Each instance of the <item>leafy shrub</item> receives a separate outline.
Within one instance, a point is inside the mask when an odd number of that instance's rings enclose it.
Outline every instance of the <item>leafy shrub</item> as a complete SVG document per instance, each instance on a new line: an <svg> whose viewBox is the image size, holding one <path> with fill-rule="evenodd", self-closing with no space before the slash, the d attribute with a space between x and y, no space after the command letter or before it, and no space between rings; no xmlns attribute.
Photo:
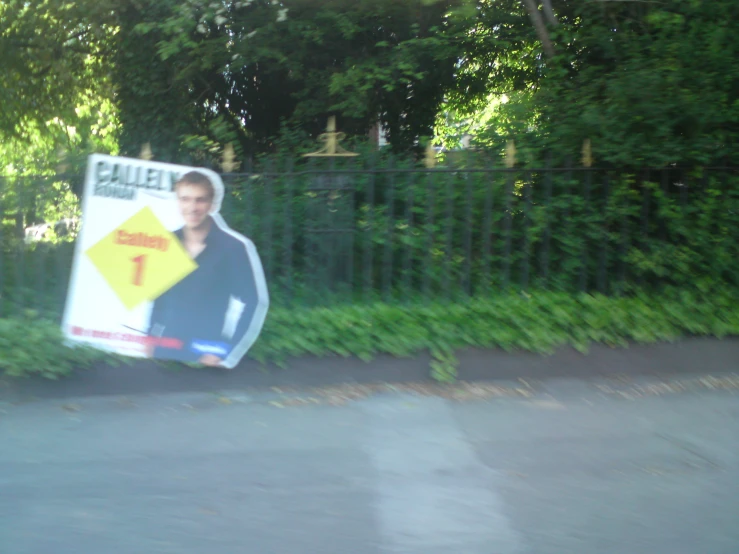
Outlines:
<svg viewBox="0 0 739 554"><path fill-rule="evenodd" d="M550 353L558 347L572 346L584 352L594 343L625 347L629 342L646 343L675 340L681 337L695 335L722 337L739 334L739 305L736 301L737 291L728 289L704 296L699 290L673 289L659 295L640 293L617 298L599 295L538 292L477 297L457 302L419 302L396 304L378 302L320 307L275 308L271 310L261 336L249 354L251 358L266 363L284 364L289 358L304 356L355 356L366 361L381 353L406 358L428 351L434 357L430 369L432 377L443 382L455 379L457 362L455 352L465 347L494 348ZM53 380L96 362L122 360L102 352L83 347L67 348L57 323L28 314L0 320L0 368L9 376L40 375Z"/></svg>
<svg viewBox="0 0 739 554"><path fill-rule="evenodd" d="M626 346L629 342L646 343L674 340L684 336L707 335L720 337L739 334L739 307L735 290L716 291L709 296L683 289L673 289L658 295L643 293L616 298L599 295L538 292L470 298L466 301L402 304L375 303L313 308L275 309L271 311L261 337L250 353L251 357L264 362L284 363L288 357L308 355L323 356L332 355L355 356L368 361L377 353L406 357L428 350L433 356L432 377L444 381L453 380L457 363L453 352L466 347L492 348L550 353L556 348L569 345L585 352L590 344L597 343L613 346Z"/></svg>
<svg viewBox="0 0 739 554"><path fill-rule="evenodd" d="M23 377L37 375L49 379L56 379L68 375L73 371L101 362L121 360L116 356L87 347L79 346L72 348L68 347L58 324L51 320L39 318L33 311L27 311L21 316L0 318L0 370L8 377Z"/></svg>

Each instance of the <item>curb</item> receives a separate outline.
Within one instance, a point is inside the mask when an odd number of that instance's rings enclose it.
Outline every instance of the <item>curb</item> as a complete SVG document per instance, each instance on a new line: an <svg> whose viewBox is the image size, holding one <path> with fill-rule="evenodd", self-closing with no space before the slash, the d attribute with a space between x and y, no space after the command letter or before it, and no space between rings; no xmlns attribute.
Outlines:
<svg viewBox="0 0 739 554"><path fill-rule="evenodd" d="M345 384L401 384L431 382L429 375L430 355L423 354L413 358L401 359L382 355L367 363L355 358L318 358L306 357L290 360L285 369L272 366L265 368L250 360L245 361L231 371L183 366L172 368L145 361L114 367L102 366L80 371L63 380L53 381L37 378L0 380L0 401L13 402L35 399L51 399L114 395L208 392L279 387L324 387ZM586 379L608 377L673 377L677 375L733 373L739 371L739 338L692 338L674 342L616 348L596 345L585 355L571 348L563 348L550 355L496 350L468 349L458 352L460 381L486 381L545 380L557 378Z"/></svg>

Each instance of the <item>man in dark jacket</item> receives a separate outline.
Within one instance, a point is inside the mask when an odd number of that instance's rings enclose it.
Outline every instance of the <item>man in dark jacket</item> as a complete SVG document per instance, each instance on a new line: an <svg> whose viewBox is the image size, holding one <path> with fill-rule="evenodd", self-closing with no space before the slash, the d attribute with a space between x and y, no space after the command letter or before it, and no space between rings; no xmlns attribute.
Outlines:
<svg viewBox="0 0 739 554"><path fill-rule="evenodd" d="M194 171L186 174L175 184L178 204L185 225L174 233L197 265L196 269L155 300L150 318L149 335L156 342L156 338L177 339L151 343L148 352L155 358L200 363L210 366L233 367L256 339L265 317L268 303L267 291L259 258L252 243L229 230L218 216L218 221L210 214L216 192L213 185L205 174ZM173 347L172 342L179 343L179 348Z"/></svg>

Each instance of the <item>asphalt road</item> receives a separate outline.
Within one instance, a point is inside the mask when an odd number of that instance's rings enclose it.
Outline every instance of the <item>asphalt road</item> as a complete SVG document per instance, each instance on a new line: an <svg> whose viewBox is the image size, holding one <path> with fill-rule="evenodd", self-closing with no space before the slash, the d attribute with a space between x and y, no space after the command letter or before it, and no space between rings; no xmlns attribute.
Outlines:
<svg viewBox="0 0 739 554"><path fill-rule="evenodd" d="M332 397L192 394L52 400L0 407L0 552L4 554L271 554L390 554L726 554L739 552L739 398L730 391L705 389L678 393L637 395L604 393L602 388L569 380L553 384L548 394L518 395L513 391L494 398L463 400L409 394L406 390L377 394L338 405L328 404Z"/></svg>

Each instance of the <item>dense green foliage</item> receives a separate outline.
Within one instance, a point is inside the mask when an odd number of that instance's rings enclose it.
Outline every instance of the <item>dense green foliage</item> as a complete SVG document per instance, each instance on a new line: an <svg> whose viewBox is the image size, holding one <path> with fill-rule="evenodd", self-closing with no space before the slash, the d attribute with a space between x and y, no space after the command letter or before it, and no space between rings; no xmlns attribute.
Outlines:
<svg viewBox="0 0 739 554"><path fill-rule="evenodd" d="M716 287L739 285L739 183L733 171L669 169L633 174L622 172L524 168L511 172L487 169L485 161L471 155L430 171L418 170L413 162L379 158L375 163L347 162L344 170L327 171L320 163L290 173L281 161L266 162L267 173L226 177L229 193L224 200L223 215L233 228L251 238L259 249L275 304L323 304L380 298L384 300L437 299L496 293L507 288L628 295L634 289L658 291L667 286L696 287L705 293ZM60 237L57 242L25 243L19 240L4 240L0 284L4 302L41 309L62 302L72 253L71 237ZM12 227L6 227L4 236L11 237Z"/></svg>
<svg viewBox="0 0 739 554"><path fill-rule="evenodd" d="M66 2L46 0L31 3L17 0L0 2L0 69L4 79L0 91L0 176L49 175L59 170L80 175L87 154L97 151L115 151L117 124L113 90L107 57L110 38L115 32L107 2ZM4 191L0 185L0 201Z"/></svg>
<svg viewBox="0 0 739 554"><path fill-rule="evenodd" d="M406 171L414 164L380 158L374 172L351 173L350 190L339 174L314 167L298 173L259 173L245 181L232 176L224 210L229 223L255 240L268 274L273 305L265 329L250 355L261 361L280 362L297 355L353 355L365 358L381 353L405 356L424 351L433 353L432 376L443 381L454 378L455 350L469 346L547 351L566 344L582 348L591 342L621 345L628 341L670 340L686 335L734 335L738 330L739 248L735 239L739 225L739 188L732 172L652 171L633 175L603 172L523 170L505 173L474 170L485 163L470 156L430 172ZM53 242L4 241L0 293L7 344L17 341L27 326L50 346L17 349L4 363L16 375L38 367L52 377L88 360L88 351L56 350L61 337L53 324L17 319L30 306L57 322L65 292L74 243L60 236Z"/></svg>
<svg viewBox="0 0 739 554"><path fill-rule="evenodd" d="M733 172L668 170L634 173L603 171L522 169L513 173L486 170L486 162L471 155L432 172L407 171L414 164L388 160L378 161L374 172L355 161L346 166L360 170L345 175L312 169L301 173L252 176L246 180L230 178L231 193L224 207L227 220L259 245L270 283L283 288L280 297L295 293L297 301L309 300L324 303L331 289L350 296L384 294L384 298L440 297L487 293L508 287L571 291L596 291L609 294L626 293L633 287L696 286L705 291L715 284L739 285L739 247L735 239L739 230L739 182Z"/></svg>
<svg viewBox="0 0 739 554"><path fill-rule="evenodd" d="M446 15L453 1L409 2L393 0L312 2L297 0L281 3L264 0L207 3L194 0L178 2L149 1L121 15L125 30L120 36L119 82L123 123L123 150L135 152L144 141L154 140L165 159L177 154L167 148L186 136L185 146L207 148L208 140L236 140L246 153L272 148L274 139L284 130L296 129L306 135L322 132L328 113L339 113L341 128L351 134L364 134L379 120L388 127L392 142L408 147L420 135L430 135L445 92L454 86L455 64L464 51L461 43L451 41L466 24L458 25ZM160 58L147 64L153 50Z"/></svg>
<svg viewBox="0 0 739 554"><path fill-rule="evenodd" d="M83 369L97 363L123 363L121 358L87 347L77 347L71 348L66 344L58 323L52 320L38 317L35 312L28 310L21 315L8 318L0 318L0 373L10 377L38 376L49 379L56 379L68 375L73 371Z"/></svg>
<svg viewBox="0 0 739 554"><path fill-rule="evenodd" d="M519 350L547 353L562 346L572 346L584 352L592 343L626 347L629 342L648 343L701 335L722 336L739 334L739 306L733 291L715 291L709 296L676 289L660 295L640 294L625 298L540 292L474 298L453 304L430 302L403 305L376 303L314 308L276 308L271 311L261 337L249 356L258 361L281 364L297 356L356 356L367 361L379 354L407 357L426 352L432 354L431 377L441 381L453 380L456 373L455 351L468 347L497 348L513 351ZM10 376L34 375L55 378L92 363L113 362L112 358L88 349L65 347L56 323L25 318L0 319L0 367ZM18 344L29 345L18 349Z"/></svg>
<svg viewBox="0 0 739 554"><path fill-rule="evenodd" d="M63 120L74 119L77 105L83 93L98 89L99 80L105 76L100 48L108 30L104 28L104 2L62 2L46 0L31 3L18 0L8 0L0 4L0 50L4 86L0 90L0 133L7 135L27 136L28 126L43 125L56 118Z"/></svg>
<svg viewBox="0 0 739 554"><path fill-rule="evenodd" d="M273 311L260 339L250 355L258 360L279 362L289 357L307 355L324 356L328 355L355 356L365 359L383 353L403 357L426 351L433 355L432 376L440 381L454 379L454 352L463 347L497 348L547 353L556 348L570 345L584 352L591 343L626 346L629 341L644 343L671 340L687 335L727 336L739 334L739 311L734 291L717 291L709 297L682 290L659 295L637 294L628 298L537 292L470 299L466 302L395 305L381 303L340 307Z"/></svg>
<svg viewBox="0 0 739 554"><path fill-rule="evenodd" d="M12 0L0 5L0 66L7 81L0 94L4 109L0 119L0 135L22 140L11 149L2 141L0 164L18 166L29 153L38 169L48 169L51 153L60 147L77 152L117 149L134 156L149 141L157 159L211 164L226 141L235 141L242 156L296 144L296 140L321 132L328 114L338 114L340 127L350 135L364 136L377 121L383 123L395 148L408 149L432 134L444 144L455 144L465 132L476 136L478 144L496 148L512 136L536 157L544 146L565 156L576 155L584 138L591 138L597 160L622 166L725 163L733 161L737 120L739 39L730 26L739 14L739 6L732 0L719 0L708 7L701 1L631 2L589 2L553 0L530 12L539 0L373 0L316 2L305 0L95 0L24 2ZM25 151L17 145L41 140L48 148ZM74 127L75 140L65 135ZM553 5L551 16L543 7Z"/></svg>
<svg viewBox="0 0 739 554"><path fill-rule="evenodd" d="M0 318L34 307L50 318L57 317L66 286L74 237L49 234L41 244L23 241L28 225L77 218L85 156L93 151L136 155L147 142L158 160L215 166L226 143L232 143L249 176L230 176L224 212L231 225L254 239L265 263L276 308L254 354L266 359L301 353L435 352L437 377L444 378L455 348L469 344L523 347L643 338L642 324L614 314L643 310L663 338L685 332L734 333L732 309L722 304L739 285L739 184L734 170L714 171L709 166L736 166L739 131L739 36L732 28L739 15L737 1L587 2L572 0L78 0L5 1L0 4L0 210ZM326 166L284 162L311 147L332 113L352 148L363 152L348 176L320 174ZM37 358L65 372L83 351L56 350L60 339L48 324L1 319L6 338L31 325L50 349L8 354L2 363L11 374ZM452 148L466 135L485 153L471 156L448 155L442 170L410 173L428 139ZM540 171L545 165L576 166L584 138L591 141L598 171ZM379 122L400 159L366 151L366 134ZM518 165L514 173L480 171L498 164L506 141L516 141ZM471 312L470 297L491 305L498 293L509 321ZM332 318L367 333L345 343L334 336ZM531 322L536 341L514 319L535 304L540 315ZM444 342L438 330L454 320L465 337ZM561 301L567 304L562 324L540 314ZM526 290L543 291L542 307L515 294ZM571 321L566 313L593 309L591 320ZM299 308L300 318L289 331L287 315ZM378 324L369 331L357 322L363 318ZM583 292L608 294L611 298L578 296ZM301 331L316 339L301 346ZM408 309L397 314L389 304L400 303ZM305 306L334 304L330 311Z"/></svg>
<svg viewBox="0 0 739 554"><path fill-rule="evenodd" d="M559 26L551 32L557 53L529 87L517 91L501 111L497 129L487 128L487 140L494 143L501 133L513 136L535 150L545 146L559 150L562 157L576 153L584 138L592 139L596 160L622 167L664 166L670 164L736 164L739 138L739 37L734 31L734 23L739 15L739 4L731 0L707 3L698 1L672 1L656 3L628 2L584 2L555 0L554 5L559 17Z"/></svg>

